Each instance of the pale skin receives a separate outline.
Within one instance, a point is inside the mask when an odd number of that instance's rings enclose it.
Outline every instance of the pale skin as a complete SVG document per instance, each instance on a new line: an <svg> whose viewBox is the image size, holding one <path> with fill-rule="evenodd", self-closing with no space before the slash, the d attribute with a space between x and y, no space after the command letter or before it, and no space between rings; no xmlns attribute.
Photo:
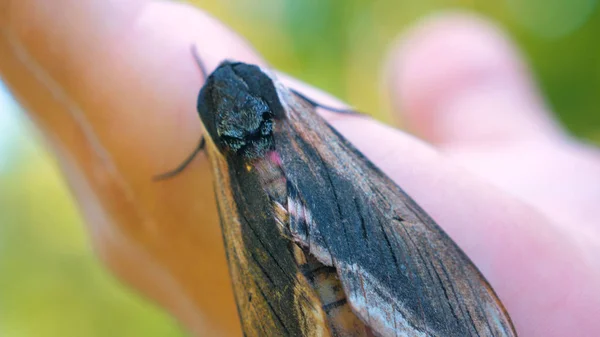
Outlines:
<svg viewBox="0 0 600 337"><path fill-rule="evenodd" d="M196 335L240 335L219 229L209 166L202 154L178 177L158 184L151 177L174 167L197 145L201 126L194 105L203 80L189 50L194 43L209 70L225 58L266 65L265 61L237 34L197 9L173 3L132 0L115 2L95 0L82 1L0 0L0 72L4 81L30 114L53 151L85 218L95 250L117 275L165 307ZM386 74L396 118L406 121L413 136L364 117L343 116L322 112L332 124L399 184L454 238L489 280L510 313L520 336L600 336L600 217L597 209L600 198L600 156L598 150L573 139L556 123L535 88L529 74L514 47L501 32L483 20L464 15L447 14L428 19L402 37L391 54ZM287 77L284 82L321 103L340 106L338 100Z"/></svg>

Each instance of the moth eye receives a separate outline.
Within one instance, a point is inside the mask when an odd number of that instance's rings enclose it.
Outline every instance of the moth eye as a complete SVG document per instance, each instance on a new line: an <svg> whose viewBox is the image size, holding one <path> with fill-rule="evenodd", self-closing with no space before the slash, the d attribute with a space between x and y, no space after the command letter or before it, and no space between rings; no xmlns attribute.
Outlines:
<svg viewBox="0 0 600 337"><path fill-rule="evenodd" d="M266 136L272 133L273 128L273 124L272 120L265 120L262 124L261 129L261 131L260 129L262 135Z"/></svg>

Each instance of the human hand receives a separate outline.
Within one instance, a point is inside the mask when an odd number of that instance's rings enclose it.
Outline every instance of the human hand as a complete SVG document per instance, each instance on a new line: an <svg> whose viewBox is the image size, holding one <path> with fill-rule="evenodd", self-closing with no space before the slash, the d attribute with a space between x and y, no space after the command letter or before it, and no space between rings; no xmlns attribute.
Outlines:
<svg viewBox="0 0 600 337"><path fill-rule="evenodd" d="M40 0L0 1L0 70L2 77L39 126L56 155L85 218L98 253L117 274L158 301L197 335L240 335L239 325L231 291L213 195L210 171L204 155L177 178L156 184L150 177L174 167L196 146L201 128L195 109L196 96L201 85L201 76L188 49L194 43L210 70L226 57L266 65L245 42L221 24L190 7L172 3L140 1L62 1L49 6ZM589 336L600 334L599 262L594 259L599 252L596 206L600 190L600 159L597 151L571 140L550 118L510 44L486 23L467 17L437 17L408 34L391 58L389 70L390 88L397 111L427 143L376 122L323 113L332 124L399 184L453 237L483 272L505 304L521 336ZM286 77L284 82L322 103L338 104L328 96Z"/></svg>

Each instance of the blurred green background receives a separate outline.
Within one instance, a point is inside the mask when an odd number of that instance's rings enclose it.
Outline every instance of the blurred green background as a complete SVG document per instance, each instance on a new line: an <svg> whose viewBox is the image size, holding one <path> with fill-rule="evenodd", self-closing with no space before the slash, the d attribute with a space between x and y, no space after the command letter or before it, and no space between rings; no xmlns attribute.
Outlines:
<svg viewBox="0 0 600 337"><path fill-rule="evenodd" d="M558 117L576 136L600 144L600 45L597 35L600 31L600 11L595 0L445 0L323 0L313 1L291 0L230 0L226 1L197 1L197 4L245 35L251 42L274 66L307 82L324 89L385 121L387 114L380 95L381 69L390 43L410 25L423 16L450 9L466 9L478 12L496 21L505 28L523 50L542 89ZM185 336L178 325L158 308L118 282L100 265L90 248L83 224L53 159L41 142L41 137L4 88L0 88L0 336L16 337L91 336Z"/></svg>

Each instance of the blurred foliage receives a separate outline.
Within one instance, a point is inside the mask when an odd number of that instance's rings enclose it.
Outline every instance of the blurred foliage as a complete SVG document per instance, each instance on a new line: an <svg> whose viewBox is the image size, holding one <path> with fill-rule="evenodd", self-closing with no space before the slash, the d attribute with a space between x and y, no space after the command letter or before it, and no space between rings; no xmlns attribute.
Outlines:
<svg viewBox="0 0 600 337"><path fill-rule="evenodd" d="M600 29L600 11L595 0L511 0L499 1L477 0L331 0L309 1L287 0L196 1L198 5L241 33L277 68L343 98L362 111L368 111L381 120L388 119L381 95L381 72L388 48L407 27L423 16L443 10L464 9L475 11L494 20L506 29L523 51L544 93L560 120L577 136L600 143L600 114L597 107L600 102L600 49L596 36ZM82 221L53 160L39 145L38 137L17 109L0 100L0 336L16 337L91 336L183 336L176 323L153 305L116 281L100 264L91 251Z"/></svg>

